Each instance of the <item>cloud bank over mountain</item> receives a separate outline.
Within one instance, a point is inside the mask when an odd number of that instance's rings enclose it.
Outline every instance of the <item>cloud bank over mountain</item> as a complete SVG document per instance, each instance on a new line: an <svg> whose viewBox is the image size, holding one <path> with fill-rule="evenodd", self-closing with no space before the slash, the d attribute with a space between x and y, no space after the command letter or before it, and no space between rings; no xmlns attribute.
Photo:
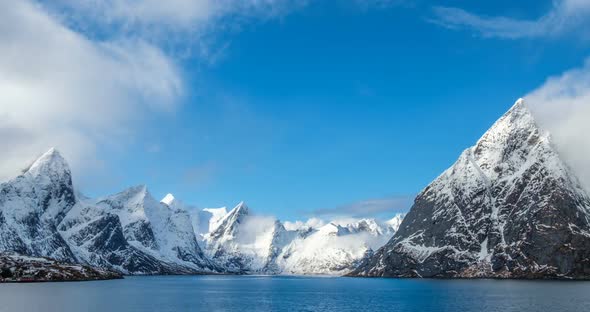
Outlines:
<svg viewBox="0 0 590 312"><path fill-rule="evenodd" d="M586 188L590 190L590 142L590 124L587 120L590 120L590 59L582 67L567 71L559 76L549 78L544 84L526 96L527 101L541 126L550 132L561 155L572 168Z"/></svg>
<svg viewBox="0 0 590 312"><path fill-rule="evenodd" d="M82 160L91 167L99 164L95 152L98 144L109 144L113 138L124 137L138 119L147 112L173 111L184 88L180 73L173 62L156 47L141 40L93 41L66 27L38 6L29 1L8 2L3 0L0 4L0 105L0 134L3 138L0 159L0 179L5 179L26 165L26 160L53 145L60 147L73 162L74 167L79 167Z"/></svg>

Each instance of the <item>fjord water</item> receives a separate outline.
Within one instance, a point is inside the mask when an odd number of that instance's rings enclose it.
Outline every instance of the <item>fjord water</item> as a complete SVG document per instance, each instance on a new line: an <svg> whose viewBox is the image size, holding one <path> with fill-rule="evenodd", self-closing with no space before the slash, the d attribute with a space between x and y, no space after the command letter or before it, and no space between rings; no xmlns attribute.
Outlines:
<svg viewBox="0 0 590 312"><path fill-rule="evenodd" d="M87 282L24 284L0 284L0 311L59 311L63 312L78 311L287 311L502 311L583 311L590 306L590 282L524 281L468 280L371 279L339 278L228 276L170 276L166 277L129 277L123 280Z"/></svg>

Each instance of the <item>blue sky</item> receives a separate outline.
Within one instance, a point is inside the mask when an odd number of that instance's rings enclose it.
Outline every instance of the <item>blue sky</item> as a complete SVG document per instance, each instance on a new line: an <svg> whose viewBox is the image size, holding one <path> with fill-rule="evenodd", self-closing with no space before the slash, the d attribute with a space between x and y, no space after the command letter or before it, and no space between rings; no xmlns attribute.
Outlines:
<svg viewBox="0 0 590 312"><path fill-rule="evenodd" d="M169 191L185 202L204 207L232 206L243 199L257 213L275 215L284 220L309 217L316 211L357 211L352 208L366 201L362 209L381 215L391 215L409 208L412 197L455 161L462 150L470 146L520 97L541 85L549 77L583 65L590 51L589 37L579 31L577 25L553 27L553 19L545 23L543 16L559 15L561 2L543 1L440 1L435 2L370 1L351 1L313 1L290 7L275 15L260 18L230 14L200 34L163 28L164 35L132 28L130 36L144 38L174 64L183 87L172 108L146 113L130 114L134 127L111 137L122 144L94 144L98 166L76 176L83 191L94 196L108 194L136 184L147 184L154 196L162 197ZM70 17L84 16L80 8L54 10L50 4L47 10L51 16L71 16L65 19L56 18L60 24L94 41L118 37L122 26L95 22L86 27ZM522 20L547 30L541 33L523 31ZM181 39L166 40L167 31ZM148 102L152 99L147 95L140 100Z"/></svg>

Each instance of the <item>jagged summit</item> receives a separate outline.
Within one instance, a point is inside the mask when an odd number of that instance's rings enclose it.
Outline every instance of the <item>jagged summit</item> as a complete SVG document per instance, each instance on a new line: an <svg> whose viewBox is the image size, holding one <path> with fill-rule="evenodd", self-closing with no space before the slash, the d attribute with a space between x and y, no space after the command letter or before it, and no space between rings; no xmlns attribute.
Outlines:
<svg viewBox="0 0 590 312"><path fill-rule="evenodd" d="M27 176L35 177L41 175L61 175L66 174L71 175L69 166L67 162L56 148L52 148L42 155L27 168L23 173Z"/></svg>
<svg viewBox="0 0 590 312"><path fill-rule="evenodd" d="M243 201L234 208L223 217L219 222L219 224L216 228L210 235L211 238L217 238L225 236L234 236L238 229L238 225L243 222L244 218L249 215L249 209Z"/></svg>

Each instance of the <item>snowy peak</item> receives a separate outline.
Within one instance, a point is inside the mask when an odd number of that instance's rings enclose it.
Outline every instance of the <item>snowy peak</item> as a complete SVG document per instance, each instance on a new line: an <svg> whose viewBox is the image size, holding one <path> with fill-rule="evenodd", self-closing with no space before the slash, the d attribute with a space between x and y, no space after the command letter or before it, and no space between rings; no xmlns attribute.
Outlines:
<svg viewBox="0 0 590 312"><path fill-rule="evenodd" d="M223 223L229 225L232 223L238 222L238 223L243 220L241 219L249 214L249 209L247 205L243 202L240 202L237 206L232 209L224 218L224 219Z"/></svg>
<svg viewBox="0 0 590 312"><path fill-rule="evenodd" d="M169 193L161 200L161 204L162 203L168 206L173 206L176 200L174 196L173 195Z"/></svg>
<svg viewBox="0 0 590 312"><path fill-rule="evenodd" d="M188 210L194 208L192 207L186 206L183 202L175 198L174 195L169 193L159 202L164 205L170 209L174 211L184 211L188 212Z"/></svg>
<svg viewBox="0 0 590 312"><path fill-rule="evenodd" d="M560 277L587 278L588 274L584 269L589 252L577 252L590 248L587 230L590 226L590 200L574 175L553 147L550 134L541 130L523 100L519 99L482 137L476 145L464 151L457 161L418 195L413 206L391 241L352 274L361 276L432 277L504 277L525 278Z"/></svg>
<svg viewBox="0 0 590 312"><path fill-rule="evenodd" d="M404 218L404 214L397 214L396 216L389 220L384 223L394 232L397 232Z"/></svg>
<svg viewBox="0 0 590 312"><path fill-rule="evenodd" d="M142 203L146 198L150 198L151 196L148 191L147 187L144 185L137 185L139 186L134 186L127 189L119 193L109 196L108 198L117 202L124 203Z"/></svg>
<svg viewBox="0 0 590 312"><path fill-rule="evenodd" d="M235 208L230 211L230 214L234 213L240 215L245 215L249 214L249 209L247 205L246 205L244 201L241 201Z"/></svg>
<svg viewBox="0 0 590 312"><path fill-rule="evenodd" d="M69 166L66 161L59 152L54 148L52 148L38 158L30 167L26 169L25 176L34 177L42 176L57 177L65 175L71 175Z"/></svg>
<svg viewBox="0 0 590 312"><path fill-rule="evenodd" d="M72 184L70 169L63 157L55 149L51 149L33 163L22 175L5 183L0 184L0 251L9 251L28 255L50 257L60 260L69 261L74 261L75 257L67 244L57 232L56 227L77 202Z"/></svg>
<svg viewBox="0 0 590 312"><path fill-rule="evenodd" d="M233 237L237 234L238 226L241 222L242 223L244 218L249 215L249 209L243 201L239 203L239 204L223 217L216 229L209 235L213 238L218 239L222 237Z"/></svg>

